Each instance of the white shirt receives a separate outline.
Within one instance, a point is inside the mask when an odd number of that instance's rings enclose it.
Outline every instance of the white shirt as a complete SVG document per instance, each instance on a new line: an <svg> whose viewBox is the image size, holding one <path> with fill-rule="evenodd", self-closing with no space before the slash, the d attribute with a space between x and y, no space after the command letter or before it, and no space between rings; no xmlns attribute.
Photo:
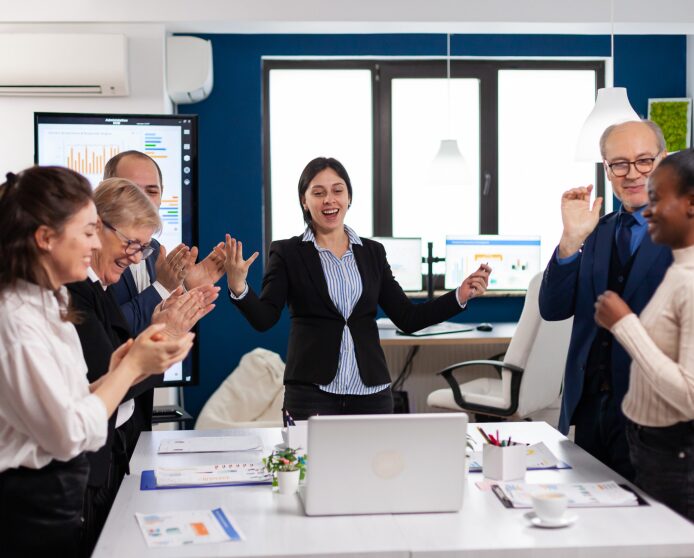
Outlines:
<svg viewBox="0 0 694 558"><path fill-rule="evenodd" d="M119 427L129 420L132 416L134 412L135 403L133 399L130 399L120 404L117 410L115 428ZM90 266L87 271L88 275L88 278L94 283L98 282L104 291L108 288L103 284L98 276Z"/></svg>
<svg viewBox="0 0 694 558"><path fill-rule="evenodd" d="M138 293L142 292L151 285L152 285L163 300L167 300L171 293L162 285L157 281L151 283L148 271L146 265L146 260L144 259L136 264L130 264L129 268L132 274Z"/></svg>
<svg viewBox="0 0 694 558"><path fill-rule="evenodd" d="M54 459L66 461L85 451L95 451L105 444L107 432L107 415L105 405L97 395L90 394L86 365L77 333L72 323L61 320L59 305L53 293L34 284L20 281L14 289L6 289L0 296L0 418L0 472L22 466L39 469ZM67 301L67 290L63 287L60 292Z"/></svg>
<svg viewBox="0 0 694 558"><path fill-rule="evenodd" d="M644 426L661 427L673 425L678 422L694 420L694 246L673 251L674 262L667 271L662 282L639 317L634 314L629 314L614 324L611 331L632 358L629 389L622 403L623 413L633 421Z"/></svg>

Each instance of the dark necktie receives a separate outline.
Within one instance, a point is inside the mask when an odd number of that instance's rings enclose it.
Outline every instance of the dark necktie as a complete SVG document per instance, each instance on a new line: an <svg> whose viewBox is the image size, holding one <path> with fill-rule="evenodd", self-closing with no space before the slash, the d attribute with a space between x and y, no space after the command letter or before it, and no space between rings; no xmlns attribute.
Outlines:
<svg viewBox="0 0 694 558"><path fill-rule="evenodd" d="M625 265L631 256L631 251L630 247L632 235L631 227L636 224L636 220L632 213L621 211L618 216L618 227L616 235L616 242L618 254L621 264Z"/></svg>

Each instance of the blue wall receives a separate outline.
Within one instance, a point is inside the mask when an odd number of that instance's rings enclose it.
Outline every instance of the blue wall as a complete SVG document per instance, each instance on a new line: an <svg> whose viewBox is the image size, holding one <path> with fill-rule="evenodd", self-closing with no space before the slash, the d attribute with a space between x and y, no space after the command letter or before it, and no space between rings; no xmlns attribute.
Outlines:
<svg viewBox="0 0 694 558"><path fill-rule="evenodd" d="M403 35L203 35L213 43L215 84L212 95L203 102L179 107L181 112L200 115L199 214L199 241L202 251L207 250L229 232L243 241L246 254L262 249L263 232L261 56L446 56L446 35ZM210 395L237 364L241 356L256 347L261 346L285 355L289 321L286 314L270 332L259 334L250 327L222 293L214 312L203 320L199 329L201 383L185 390L186 409L195 416ZM622 36L615 39L615 85L626 86L634 109L645 116L648 97L684 97L686 90L686 38L682 36ZM451 53L459 56L609 56L610 42L606 36L528 35L454 35L451 40ZM463 317L467 321L512 321L518 318L523 302L521 298L489 298L472 302ZM249 283L258 289L263 275L260 260L251 267Z"/></svg>

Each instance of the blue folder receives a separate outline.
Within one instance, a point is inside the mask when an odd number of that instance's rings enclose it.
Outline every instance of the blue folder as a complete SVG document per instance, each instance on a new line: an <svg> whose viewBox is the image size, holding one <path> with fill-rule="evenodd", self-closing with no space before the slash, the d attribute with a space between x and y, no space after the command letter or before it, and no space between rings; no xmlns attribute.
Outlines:
<svg viewBox="0 0 694 558"><path fill-rule="evenodd" d="M140 490L142 491L151 490L197 488L232 486L265 485L273 484L271 480L265 481L252 481L240 483L236 482L232 483L206 484L202 485L188 485L166 486L159 487L156 483L156 478L153 470L143 470L141 475Z"/></svg>

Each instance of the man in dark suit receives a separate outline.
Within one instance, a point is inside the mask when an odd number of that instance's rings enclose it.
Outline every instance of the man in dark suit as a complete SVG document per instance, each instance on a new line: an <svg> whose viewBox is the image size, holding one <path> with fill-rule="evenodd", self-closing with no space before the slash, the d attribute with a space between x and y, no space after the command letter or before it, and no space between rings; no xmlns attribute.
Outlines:
<svg viewBox="0 0 694 558"><path fill-rule="evenodd" d="M207 285L213 285L222 277L224 260L221 243L203 260L196 264L198 251L196 247L189 248L184 244L180 244L167 254L166 249L152 238L153 253L145 260L126 269L119 282L110 287L135 335L149 326L154 309L162 300L166 300L177 288L183 285L188 290ZM128 179L137 185L148 197L154 206L159 209L161 205L163 186L161 170L155 161L147 155L138 151L131 150L120 153L107 162L103 179L115 177Z"/></svg>
<svg viewBox="0 0 694 558"><path fill-rule="evenodd" d="M600 141L603 163L615 195L622 203L621 209L599 218L602 198L597 198L591 209L590 196L593 186L573 188L562 195L562 219L564 228L560 242L545 271L539 297L540 313L545 320L562 320L573 316L574 320L566 367L559 429L566 434L571 424L575 424L575 441L581 447L628 479L633 477L625 431L625 418L621 410L621 404L628 387L631 360L620 344L615 342L609 331L598 327L594 319L594 305L598 296L608 289L619 293L636 314L640 313L656 290L672 260L671 249L653 244L647 232L647 222L641 214L648 201L646 183L649 175L666 154L663 134L653 122L644 121L624 123L607 128Z"/></svg>

